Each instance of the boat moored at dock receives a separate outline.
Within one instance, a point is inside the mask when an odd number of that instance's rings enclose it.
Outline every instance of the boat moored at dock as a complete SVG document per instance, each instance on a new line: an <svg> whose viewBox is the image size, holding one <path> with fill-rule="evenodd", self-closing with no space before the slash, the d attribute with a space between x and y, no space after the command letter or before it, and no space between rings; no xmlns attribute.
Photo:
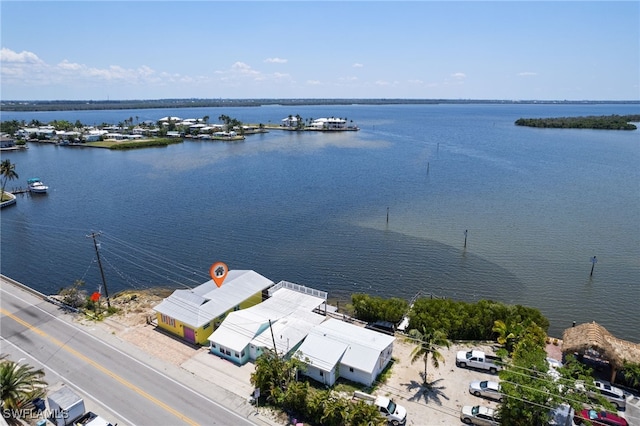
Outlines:
<svg viewBox="0 0 640 426"><path fill-rule="evenodd" d="M48 186L44 185L44 183L38 178L31 178L27 180L28 184L28 188L29 192L34 193L41 193L39 194L46 193L48 190Z"/></svg>

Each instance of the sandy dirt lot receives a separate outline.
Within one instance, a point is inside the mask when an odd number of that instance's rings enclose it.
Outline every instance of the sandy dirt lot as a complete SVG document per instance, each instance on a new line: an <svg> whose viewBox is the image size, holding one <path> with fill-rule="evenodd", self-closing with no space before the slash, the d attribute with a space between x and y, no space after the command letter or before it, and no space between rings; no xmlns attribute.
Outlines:
<svg viewBox="0 0 640 426"><path fill-rule="evenodd" d="M468 390L469 383L474 380L497 380L497 376L478 371L459 368L455 365L456 351L474 348L481 349L493 354L493 348L489 345L453 345L449 348L444 348L440 350L445 359L445 363L440 365L439 369L433 368L430 357L427 369L427 387L423 383L424 362L420 359L411 364L411 352L415 346L406 343L401 338L397 338L394 348L393 357L397 360L392 369L392 374L385 384L379 387L378 393L389 396L401 405L405 406L408 413L407 424L424 426L437 425L454 425L463 424L460 420L460 412L463 405L484 405L489 407L496 408L496 403L471 395Z"/></svg>

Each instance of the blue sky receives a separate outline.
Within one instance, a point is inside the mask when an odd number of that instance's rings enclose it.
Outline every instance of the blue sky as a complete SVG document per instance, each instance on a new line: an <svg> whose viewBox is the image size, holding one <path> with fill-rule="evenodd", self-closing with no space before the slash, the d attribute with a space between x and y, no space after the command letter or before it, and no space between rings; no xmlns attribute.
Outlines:
<svg viewBox="0 0 640 426"><path fill-rule="evenodd" d="M215 1L71 1L0 1L1 38L1 69L0 95L2 100L93 100L181 98L408 98L431 99L640 100L640 1L608 2L436 1L328 1L320 2L298 1L281 2Z"/></svg>

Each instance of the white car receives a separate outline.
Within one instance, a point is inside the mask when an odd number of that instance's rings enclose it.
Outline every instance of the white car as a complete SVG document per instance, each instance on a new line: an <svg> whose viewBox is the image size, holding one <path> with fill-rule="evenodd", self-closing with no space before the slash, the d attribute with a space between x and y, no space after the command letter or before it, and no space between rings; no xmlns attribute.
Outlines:
<svg viewBox="0 0 640 426"><path fill-rule="evenodd" d="M599 394L612 403L620 410L625 409L626 407L626 397L623 391L619 388L612 386L610 383L602 381L595 381L594 384L596 391L588 391L588 395L592 397Z"/></svg>
<svg viewBox="0 0 640 426"><path fill-rule="evenodd" d="M464 406L461 411L461 419L464 423L469 424L484 426L499 426L500 424L499 420L495 416L495 410L484 406Z"/></svg>
<svg viewBox="0 0 640 426"><path fill-rule="evenodd" d="M501 402L503 401L503 395L500 386L498 382L483 380L485 381L474 381L470 383L469 388L469 392L474 395L479 397L483 397L495 400Z"/></svg>
<svg viewBox="0 0 640 426"><path fill-rule="evenodd" d="M611 385L609 382L599 381L594 381L592 386L585 387L584 381L576 381L576 389L580 392L586 393L587 396L592 399L597 399L598 396L602 396L617 407L618 410L624 410L626 407L626 394L620 389Z"/></svg>

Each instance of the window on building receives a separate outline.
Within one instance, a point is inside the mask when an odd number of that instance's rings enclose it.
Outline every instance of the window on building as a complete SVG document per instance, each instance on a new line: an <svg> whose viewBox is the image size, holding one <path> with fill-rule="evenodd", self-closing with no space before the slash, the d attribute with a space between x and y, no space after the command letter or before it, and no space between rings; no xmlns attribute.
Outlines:
<svg viewBox="0 0 640 426"><path fill-rule="evenodd" d="M164 323L173 327L175 327L175 319L168 316L164 314L161 314L161 321Z"/></svg>
<svg viewBox="0 0 640 426"><path fill-rule="evenodd" d="M207 322L204 326L203 324L203 328L202 326L203 330L209 328L211 325L210 321L208 324Z"/></svg>
<svg viewBox="0 0 640 426"><path fill-rule="evenodd" d="M353 367L350 367L349 370L352 374L354 371Z"/></svg>
<svg viewBox="0 0 640 426"><path fill-rule="evenodd" d="M239 352L234 352L234 354L236 358L240 358L239 354L237 353Z"/></svg>
<svg viewBox="0 0 640 426"><path fill-rule="evenodd" d="M323 377L324 375L323 371L318 372L320 373L320 377Z"/></svg>

